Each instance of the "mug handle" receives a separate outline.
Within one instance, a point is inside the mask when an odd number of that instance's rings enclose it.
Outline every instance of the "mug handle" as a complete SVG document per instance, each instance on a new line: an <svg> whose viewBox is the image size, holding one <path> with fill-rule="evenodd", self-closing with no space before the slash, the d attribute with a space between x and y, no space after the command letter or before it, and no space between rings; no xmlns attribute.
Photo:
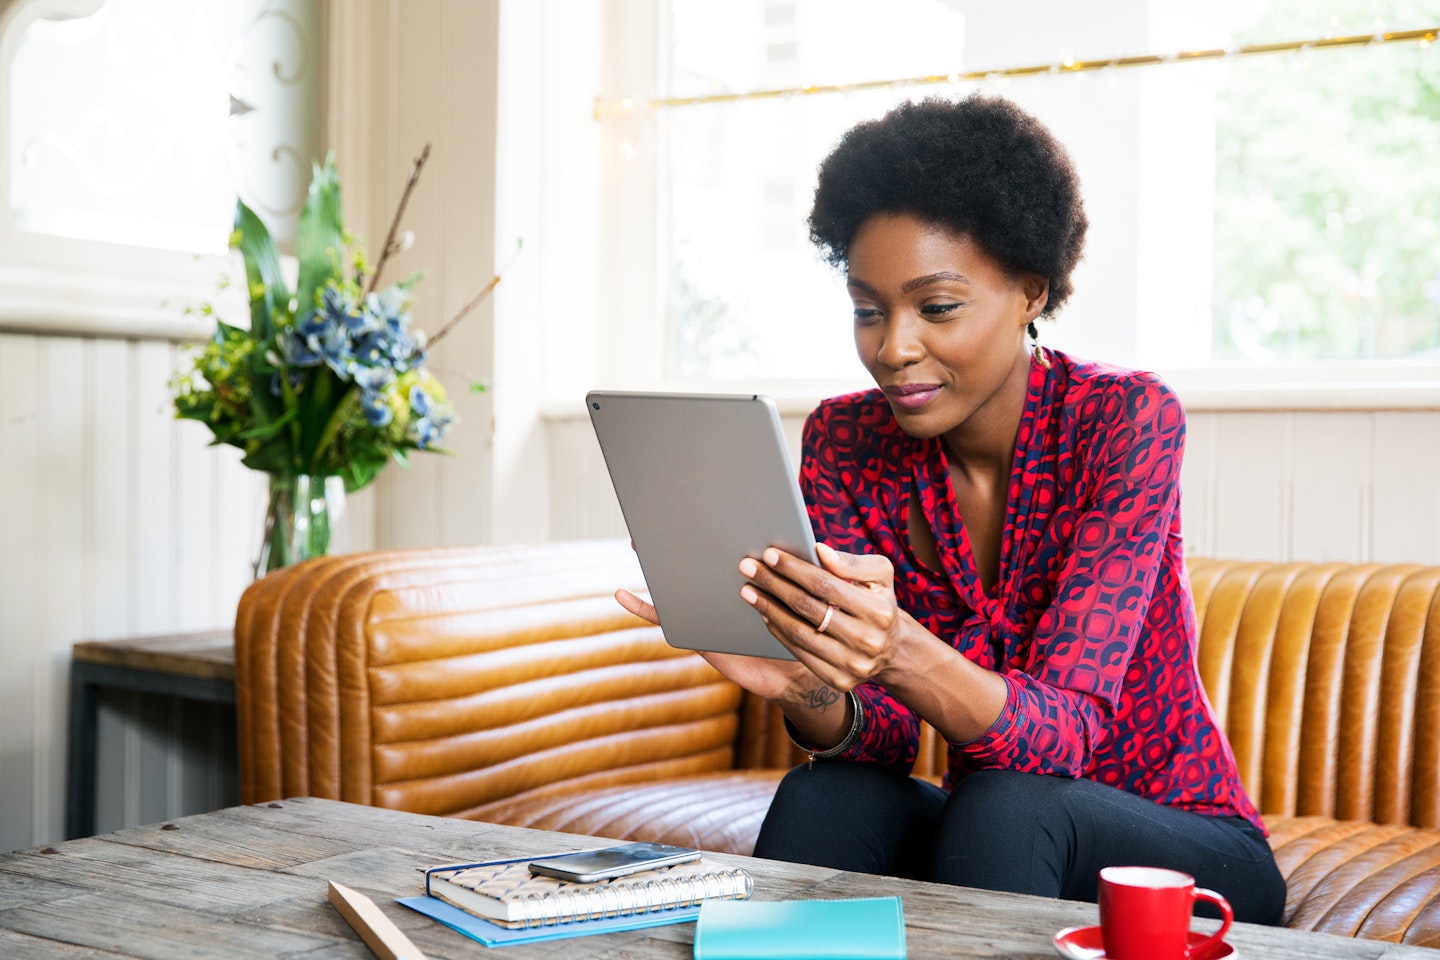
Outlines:
<svg viewBox="0 0 1440 960"><path fill-rule="evenodd" d="M1220 927L1214 934L1204 941L1190 947L1187 956L1205 955L1212 947L1221 942L1233 923L1233 911L1231 906L1223 896L1213 890L1197 887L1194 891L1194 900L1199 901L1206 901L1216 906L1222 914L1222 923Z"/></svg>

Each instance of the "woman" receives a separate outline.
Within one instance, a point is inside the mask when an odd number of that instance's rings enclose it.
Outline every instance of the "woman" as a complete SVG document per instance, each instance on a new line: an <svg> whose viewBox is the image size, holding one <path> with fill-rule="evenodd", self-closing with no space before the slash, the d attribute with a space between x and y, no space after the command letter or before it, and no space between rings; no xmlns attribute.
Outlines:
<svg viewBox="0 0 1440 960"><path fill-rule="evenodd" d="M1069 295L1087 224L1076 176L1064 149L1036 120L1006 100L976 97L905 105L849 131L822 166L810 221L812 239L848 279L857 350L879 389L824 401L805 424L801 482L819 546L819 567L775 549L741 561L742 593L796 662L706 654L721 673L782 707L793 737L812 757L783 780L759 835L756 856L1010 891L1094 901L1100 867L1116 863L1180 869L1230 899L1239 920L1279 923L1286 893L1260 821L1202 689L1195 663L1196 627L1181 545L1179 478L1185 414L1174 394L1154 376L1076 360L1033 344L1035 321L1057 311ZM943 789L910 776L922 718L950 744ZM626 607L654 621L653 608L622 591Z"/></svg>

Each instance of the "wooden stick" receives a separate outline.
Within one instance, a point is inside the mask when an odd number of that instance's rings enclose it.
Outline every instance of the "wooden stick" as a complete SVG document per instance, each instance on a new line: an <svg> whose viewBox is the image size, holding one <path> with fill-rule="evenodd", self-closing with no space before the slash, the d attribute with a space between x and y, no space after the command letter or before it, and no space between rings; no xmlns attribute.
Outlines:
<svg viewBox="0 0 1440 960"><path fill-rule="evenodd" d="M418 181L423 167L427 160L431 150L431 144L427 142L420 155L414 161L412 169L390 224L386 239L374 272L370 277L366 290L367 294L375 290L387 261L395 250L397 232L412 193Z"/></svg>
<svg viewBox="0 0 1440 960"><path fill-rule="evenodd" d="M426 960L425 955L396 925L383 914L373 901L361 893L330 880L329 885L329 900L337 910L358 933L380 960Z"/></svg>
<svg viewBox="0 0 1440 960"><path fill-rule="evenodd" d="M427 340L427 347L435 344L447 334L462 319L473 309L486 299L500 282L523 248L523 237L517 243L517 247L505 264L493 277L482 290L473 298L432 337Z"/></svg>

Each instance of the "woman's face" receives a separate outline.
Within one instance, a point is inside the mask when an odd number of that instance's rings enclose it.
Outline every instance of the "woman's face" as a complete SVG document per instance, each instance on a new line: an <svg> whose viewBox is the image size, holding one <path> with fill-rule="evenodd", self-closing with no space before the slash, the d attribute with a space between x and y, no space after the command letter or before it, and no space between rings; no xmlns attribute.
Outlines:
<svg viewBox="0 0 1440 960"><path fill-rule="evenodd" d="M1023 406L1029 366L1024 329L1045 307L1046 283L1036 275L1009 276L999 263L973 241L905 214L876 214L861 224L848 249L848 289L854 305L854 334L859 357L884 392L901 427L915 437L928 438L958 430L982 432L988 423L1011 429Z"/></svg>

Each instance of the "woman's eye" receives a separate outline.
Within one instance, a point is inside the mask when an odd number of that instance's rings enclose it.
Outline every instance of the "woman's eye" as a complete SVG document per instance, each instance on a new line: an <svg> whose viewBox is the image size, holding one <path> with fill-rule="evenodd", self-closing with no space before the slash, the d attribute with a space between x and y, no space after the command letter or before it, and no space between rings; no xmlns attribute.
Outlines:
<svg viewBox="0 0 1440 960"><path fill-rule="evenodd" d="M858 324L863 324L873 322L879 315L881 311L871 308L859 307L855 307L853 312L854 316L854 321Z"/></svg>
<svg viewBox="0 0 1440 960"><path fill-rule="evenodd" d="M964 305L958 302L947 302L945 303L936 303L926 304L921 307L921 311L923 315L933 317L941 317L949 315Z"/></svg>

